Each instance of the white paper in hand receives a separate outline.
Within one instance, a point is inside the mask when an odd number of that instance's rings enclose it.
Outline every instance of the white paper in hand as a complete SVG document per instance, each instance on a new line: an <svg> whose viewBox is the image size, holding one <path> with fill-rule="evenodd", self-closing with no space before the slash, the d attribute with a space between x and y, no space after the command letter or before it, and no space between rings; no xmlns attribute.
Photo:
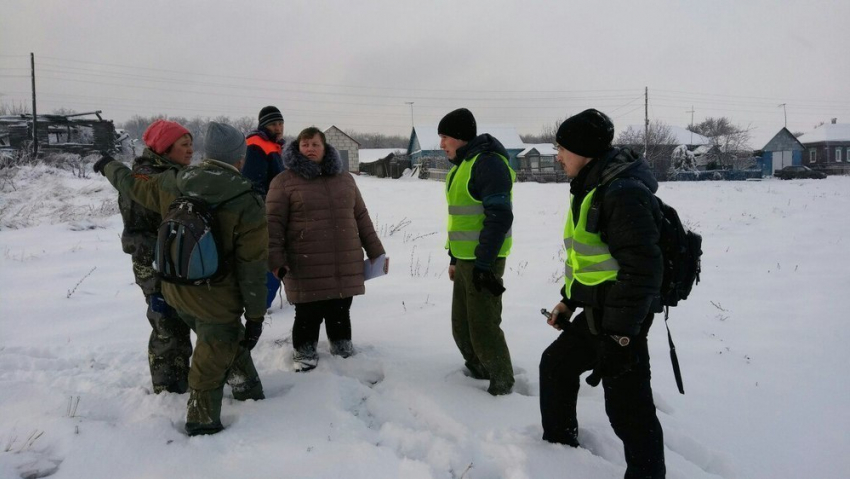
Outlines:
<svg viewBox="0 0 850 479"><path fill-rule="evenodd" d="M385 275L385 267L387 260L386 254L383 254L378 257L374 259L374 264L370 258L364 259L364 276L365 280L367 280Z"/></svg>

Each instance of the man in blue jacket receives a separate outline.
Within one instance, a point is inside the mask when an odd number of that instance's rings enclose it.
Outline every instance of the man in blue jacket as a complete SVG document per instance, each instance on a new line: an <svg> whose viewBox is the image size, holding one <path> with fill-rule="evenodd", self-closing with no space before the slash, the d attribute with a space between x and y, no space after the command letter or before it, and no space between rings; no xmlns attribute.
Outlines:
<svg viewBox="0 0 850 479"><path fill-rule="evenodd" d="M242 175L251 181L255 190L265 199L271 182L277 175L285 169L282 159L282 149L285 143L283 139L284 129L284 120L279 109L274 106L266 106L259 112L257 129L249 133L246 138L247 147L244 165L241 171ZM270 271L267 275L267 289L266 308L270 307L280 287L280 281Z"/></svg>

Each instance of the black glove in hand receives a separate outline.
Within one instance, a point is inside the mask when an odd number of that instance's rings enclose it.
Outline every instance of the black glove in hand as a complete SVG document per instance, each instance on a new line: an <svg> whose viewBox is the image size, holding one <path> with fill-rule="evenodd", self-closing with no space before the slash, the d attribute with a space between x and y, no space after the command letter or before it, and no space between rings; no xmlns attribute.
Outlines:
<svg viewBox="0 0 850 479"><path fill-rule="evenodd" d="M632 344L623 347L607 334L600 340L599 349L599 359L597 364L593 371L586 379L587 384L593 387L597 386L603 378L615 379L629 372L637 365L639 361Z"/></svg>
<svg viewBox="0 0 850 479"><path fill-rule="evenodd" d="M251 320L246 318L245 331L245 335L243 340L239 344L246 349L251 350L255 347L262 333L263 327L262 319L258 320Z"/></svg>
<svg viewBox="0 0 850 479"><path fill-rule="evenodd" d="M104 169L106 165L113 161L117 161L109 155L105 155L93 165L93 171L100 174L105 176Z"/></svg>
<svg viewBox="0 0 850 479"><path fill-rule="evenodd" d="M495 296L498 296L505 292L506 290L494 273L474 266L472 280L473 285L478 292L481 292L483 287Z"/></svg>

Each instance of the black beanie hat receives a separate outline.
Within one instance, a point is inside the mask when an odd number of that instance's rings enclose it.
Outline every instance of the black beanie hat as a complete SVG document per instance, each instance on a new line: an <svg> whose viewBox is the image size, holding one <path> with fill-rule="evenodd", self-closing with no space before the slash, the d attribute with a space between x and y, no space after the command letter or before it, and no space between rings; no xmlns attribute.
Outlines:
<svg viewBox="0 0 850 479"><path fill-rule="evenodd" d="M258 118L259 127L261 128L273 122L278 121L284 121L284 120L280 111L277 107L273 106L266 106L260 110Z"/></svg>
<svg viewBox="0 0 850 479"><path fill-rule="evenodd" d="M571 152L583 157L594 158L600 156L610 148L614 137L614 126L608 116L595 109L588 109L565 120L560 126L557 132L556 139L557 143Z"/></svg>
<svg viewBox="0 0 850 479"><path fill-rule="evenodd" d="M470 141L477 136L477 128L475 119L472 113L467 108L459 108L445 115L440 122L438 126L438 134L443 135L464 141Z"/></svg>

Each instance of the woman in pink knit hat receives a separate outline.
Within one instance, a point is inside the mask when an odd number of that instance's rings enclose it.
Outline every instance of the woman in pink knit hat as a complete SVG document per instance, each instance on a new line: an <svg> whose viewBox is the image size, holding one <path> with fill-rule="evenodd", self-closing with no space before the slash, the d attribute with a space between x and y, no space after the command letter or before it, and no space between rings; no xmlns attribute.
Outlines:
<svg viewBox="0 0 850 479"><path fill-rule="evenodd" d="M148 356L154 393L166 392L185 393L188 387L189 362L192 352L189 328L179 317L173 308L166 303L161 293L159 280L152 269L154 250L158 227L162 220L160 213L145 208L126 197L119 195L119 206L124 225L121 239L124 252L131 255L135 280L144 293L147 304L147 318L152 327L149 343ZM146 146L141 156L135 159L132 167L135 177L147 179L172 168L181 169L190 164L193 153L193 137L185 127L176 122L160 119L152 123L142 135Z"/></svg>

